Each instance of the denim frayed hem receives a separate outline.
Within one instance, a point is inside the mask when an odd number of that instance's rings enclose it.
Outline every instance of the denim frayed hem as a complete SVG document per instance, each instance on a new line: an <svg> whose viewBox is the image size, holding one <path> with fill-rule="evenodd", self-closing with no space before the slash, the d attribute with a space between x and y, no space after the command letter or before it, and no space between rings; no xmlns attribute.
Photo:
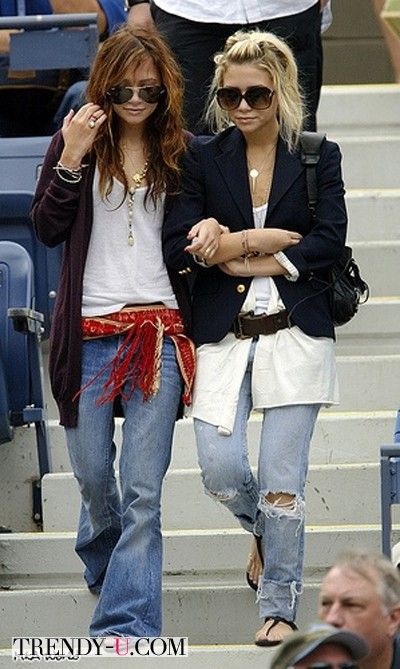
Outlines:
<svg viewBox="0 0 400 669"><path fill-rule="evenodd" d="M296 616L298 597L302 592L303 588L301 582L293 581L289 583L283 583L272 581L261 581L257 593L257 603L259 604L260 618L273 617L281 617L289 621L294 621Z"/></svg>

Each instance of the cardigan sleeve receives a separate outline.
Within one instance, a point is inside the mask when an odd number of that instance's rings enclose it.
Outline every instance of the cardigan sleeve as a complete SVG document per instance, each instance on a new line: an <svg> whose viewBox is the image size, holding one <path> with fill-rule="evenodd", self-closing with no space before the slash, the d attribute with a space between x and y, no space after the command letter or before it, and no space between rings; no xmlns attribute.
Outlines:
<svg viewBox="0 0 400 669"><path fill-rule="evenodd" d="M33 200L30 214L37 237L46 245L52 247L64 242L68 237L77 213L84 177L79 183L68 183L59 178L54 168L62 152L63 144L62 134L58 132L53 138L46 154Z"/></svg>
<svg viewBox="0 0 400 669"><path fill-rule="evenodd" d="M165 217L162 237L164 258L167 265L179 271L188 271L194 268L196 264L191 254L183 250L189 244L187 235L192 227L206 216L206 199L200 153L201 147L201 138L194 137L191 141L182 160L182 175L181 190L176 196L171 207Z"/></svg>

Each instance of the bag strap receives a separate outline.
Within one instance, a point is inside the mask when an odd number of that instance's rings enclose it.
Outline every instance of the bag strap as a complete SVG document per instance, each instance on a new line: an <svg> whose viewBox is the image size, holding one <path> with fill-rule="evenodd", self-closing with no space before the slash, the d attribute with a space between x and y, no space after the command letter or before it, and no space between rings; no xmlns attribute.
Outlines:
<svg viewBox="0 0 400 669"><path fill-rule="evenodd" d="M316 166L320 158L320 149L322 144L326 137L325 133L320 133L304 131L300 135L301 159L302 164L306 166L306 175L308 202L308 206L313 213L314 214L318 197L318 193L316 171Z"/></svg>

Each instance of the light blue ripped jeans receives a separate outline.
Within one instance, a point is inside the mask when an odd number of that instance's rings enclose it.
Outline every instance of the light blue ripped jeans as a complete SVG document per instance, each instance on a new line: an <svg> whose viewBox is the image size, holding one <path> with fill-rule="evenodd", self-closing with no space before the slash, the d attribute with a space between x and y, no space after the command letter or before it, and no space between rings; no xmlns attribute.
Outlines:
<svg viewBox="0 0 400 669"><path fill-rule="evenodd" d="M244 529L261 536L265 566L259 585L257 598L261 618L272 617L281 617L289 621L295 621L299 594L302 590L305 512L304 491L307 472L309 447L320 405L293 405L264 410L258 465L258 480L254 477L249 464L247 444L247 422L252 408L251 381L253 358L251 353L249 363L241 386L234 428L230 436L220 435L215 426L198 419L194 420L199 462L206 492L213 498L218 500L234 514ZM287 493L294 496L293 504L286 506L271 503L266 499L268 493Z"/></svg>

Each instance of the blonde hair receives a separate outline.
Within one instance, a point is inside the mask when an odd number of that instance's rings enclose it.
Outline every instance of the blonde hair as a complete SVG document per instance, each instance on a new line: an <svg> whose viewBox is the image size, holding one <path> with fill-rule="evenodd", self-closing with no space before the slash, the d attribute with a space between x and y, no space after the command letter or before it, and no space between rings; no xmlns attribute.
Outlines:
<svg viewBox="0 0 400 669"><path fill-rule="evenodd" d="M304 119L304 108L303 99L298 80L298 71L294 56L289 46L281 39L271 33L254 30L252 31L238 31L227 39L223 52L214 55L215 69L213 81L210 88L209 101L206 118L213 130L220 131L231 125L228 113L219 107L215 96L217 89L223 85L224 76L230 65L252 64L268 73L272 81L278 104L277 116L281 135L287 145L289 151L293 151L298 143Z"/></svg>
<svg viewBox="0 0 400 669"><path fill-rule="evenodd" d="M386 613L390 612L393 608L400 605L400 574L398 568L394 566L386 556L379 554L351 551L341 555L334 564L334 568L346 569L351 571L374 585L381 600L383 608Z"/></svg>

